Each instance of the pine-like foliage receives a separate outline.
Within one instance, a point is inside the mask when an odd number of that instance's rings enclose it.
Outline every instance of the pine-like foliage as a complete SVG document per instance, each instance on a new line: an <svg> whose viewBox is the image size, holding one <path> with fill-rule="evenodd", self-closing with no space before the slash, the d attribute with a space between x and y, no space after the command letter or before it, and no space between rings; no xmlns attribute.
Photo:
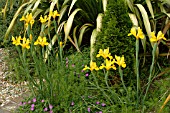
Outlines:
<svg viewBox="0 0 170 113"><path fill-rule="evenodd" d="M127 7L124 2L124 0L109 0L108 3L107 7L107 11L104 16L103 19L102 23L102 27L101 31L96 39L95 50L95 55L94 53L95 57L99 49L106 49L108 46L110 51L113 56L116 55L120 56L124 55L125 57L125 61L127 65L126 69L124 69L124 76L126 76L128 78L134 76L134 68L135 50L135 38L129 37L127 36L130 31L131 27L132 27L132 23L128 15L128 11ZM117 70L116 72L118 72Z"/></svg>

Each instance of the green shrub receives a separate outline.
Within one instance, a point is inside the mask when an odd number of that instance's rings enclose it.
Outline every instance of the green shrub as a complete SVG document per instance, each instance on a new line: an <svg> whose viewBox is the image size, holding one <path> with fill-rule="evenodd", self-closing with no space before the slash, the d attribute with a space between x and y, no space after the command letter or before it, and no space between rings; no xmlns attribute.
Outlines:
<svg viewBox="0 0 170 113"><path fill-rule="evenodd" d="M98 50L100 49L104 49L108 47L112 55L120 55L118 56L124 55L125 57L125 61L127 65L126 69L124 69L124 76L127 77L129 82L131 81L130 77L134 77L134 71L133 66L134 68L135 50L135 38L132 38L127 36L132 26L132 24L127 12L128 10L124 2L124 0L112 0L108 1L107 11L104 16L102 22L102 27L101 31L96 39L95 49L96 49L95 55L96 55ZM114 73L114 75L117 75L119 73ZM117 70L116 72L118 72Z"/></svg>

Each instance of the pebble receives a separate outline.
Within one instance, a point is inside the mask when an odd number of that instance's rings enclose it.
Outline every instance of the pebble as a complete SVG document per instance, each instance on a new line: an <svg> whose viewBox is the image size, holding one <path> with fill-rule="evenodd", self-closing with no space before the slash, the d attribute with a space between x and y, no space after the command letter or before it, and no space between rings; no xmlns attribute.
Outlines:
<svg viewBox="0 0 170 113"><path fill-rule="evenodd" d="M18 97L19 97L24 93L28 91L27 82L25 82L18 84L14 84L8 80L6 80L4 79L12 73L13 72L8 72L8 68L4 60L4 57L7 57L8 52L5 49L1 48L0 49L0 108L4 108L6 110L11 111L17 108L16 107L17 104L15 105L13 101L12 100ZM3 110L1 109L0 109L1 112Z"/></svg>

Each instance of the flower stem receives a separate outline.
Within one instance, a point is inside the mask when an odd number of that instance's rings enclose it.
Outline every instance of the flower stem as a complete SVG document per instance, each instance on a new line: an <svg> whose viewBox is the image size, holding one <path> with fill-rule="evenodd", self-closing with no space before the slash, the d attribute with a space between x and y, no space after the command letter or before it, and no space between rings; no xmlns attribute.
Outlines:
<svg viewBox="0 0 170 113"><path fill-rule="evenodd" d="M103 93L109 100L113 105L113 102L110 98L105 92L101 87L100 89L100 87L95 76L93 72L92 73L93 77L95 81L96 85L99 90L103 92Z"/></svg>
<svg viewBox="0 0 170 113"><path fill-rule="evenodd" d="M123 86L123 87L125 90L128 96L128 91L124 83L123 76L123 71L119 65L119 71L121 79Z"/></svg>
<svg viewBox="0 0 170 113"><path fill-rule="evenodd" d="M136 67L137 81L137 108L139 104L139 92L140 84L139 81L140 83L139 72L139 63L138 59L139 51L139 39L136 39Z"/></svg>
<svg viewBox="0 0 170 113"><path fill-rule="evenodd" d="M152 63L150 69L150 74L148 80L148 86L147 86L145 94L142 102L144 102L142 103L143 105L142 113L144 113L144 103L145 99L149 89L151 82L152 74L155 62L155 58L157 46L157 43L155 43L152 51Z"/></svg>
<svg viewBox="0 0 170 113"><path fill-rule="evenodd" d="M107 71L105 75L105 82L108 89L113 96L112 96L117 103L117 99L115 98L118 98L121 102L121 100L116 93L112 90L111 89L109 85L108 84L108 77L109 71Z"/></svg>

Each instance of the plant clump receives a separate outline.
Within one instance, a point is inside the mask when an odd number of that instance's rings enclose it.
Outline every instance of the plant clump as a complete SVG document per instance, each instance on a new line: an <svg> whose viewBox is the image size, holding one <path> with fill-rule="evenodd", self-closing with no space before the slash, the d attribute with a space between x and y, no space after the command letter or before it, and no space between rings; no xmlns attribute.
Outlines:
<svg viewBox="0 0 170 113"><path fill-rule="evenodd" d="M124 54L125 56L126 62L128 66L125 70L124 72L125 78L128 74L128 79L129 77L133 77L134 72L132 71L134 66L134 61L135 55L134 57L135 49L135 40L132 38L128 37L128 34L132 26L131 20L130 19L128 15L127 8L124 2L124 0L115 0L113 1L108 1L107 10L104 16L103 16L101 32L99 34L96 39L95 48L96 51L95 54L96 55L99 48L105 48L109 46L110 49L112 54L120 55ZM129 78L128 80L130 80ZM116 76L116 73L115 74Z"/></svg>

